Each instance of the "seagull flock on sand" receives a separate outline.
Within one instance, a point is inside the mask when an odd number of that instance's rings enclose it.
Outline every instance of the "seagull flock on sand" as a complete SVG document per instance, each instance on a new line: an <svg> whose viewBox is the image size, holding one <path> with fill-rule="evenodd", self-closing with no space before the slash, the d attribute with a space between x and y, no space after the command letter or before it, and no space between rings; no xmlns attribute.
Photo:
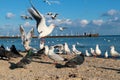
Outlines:
<svg viewBox="0 0 120 80"><path fill-rule="evenodd" d="M30 44L34 33L34 29L32 28L27 34L26 31L25 32L24 28L21 24L20 26L20 29L22 44L24 48L27 53L24 57L19 53L14 45L11 46L10 49L5 49L3 45L0 46L0 57L1 59L5 59L10 60L10 58L14 57L15 58L19 57L23 57L19 62L15 63L9 62L11 64L10 68L12 69L19 68L25 68L25 64L26 65L31 63L33 58L38 57L42 57L42 55L46 56L53 61L53 65L54 63L56 68L60 68L67 67L74 68L83 63L85 59L85 56L89 57L93 56L96 57L100 57L102 53L102 51L100 49L98 44L96 44L96 49L90 48L90 54L88 50L85 50L85 53L84 53L76 48L76 44L73 44L71 50L70 48L68 44L68 43L65 42L64 44L58 44L50 46L46 45L44 40L42 39L44 38L52 33L53 30L55 29L56 25L54 24L53 23L48 26L47 24L46 26L46 21L44 16L33 6L32 2L30 2L32 7L28 9L28 11L32 17L31 19L35 20L36 22L36 26L38 34L39 32L40 44L39 49L37 49L33 48ZM120 56L120 53L116 51L114 46L111 46L110 52L111 56L115 58ZM52 19L55 19L58 14L53 15L52 13L47 14L50 15ZM63 54L68 55L73 57L71 58L66 58L61 56L61 54ZM106 59L107 58L109 58L107 49L104 55ZM45 0L43 1L49 4L48 0ZM30 17L20 16L26 19ZM66 62L63 64L59 64L59 62ZM63 29L60 30L63 31Z"/></svg>

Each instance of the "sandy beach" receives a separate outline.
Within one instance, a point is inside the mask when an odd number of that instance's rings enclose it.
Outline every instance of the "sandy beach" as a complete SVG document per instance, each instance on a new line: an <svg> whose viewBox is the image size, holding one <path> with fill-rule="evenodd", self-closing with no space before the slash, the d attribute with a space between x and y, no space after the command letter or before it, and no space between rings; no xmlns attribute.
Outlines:
<svg viewBox="0 0 120 80"><path fill-rule="evenodd" d="M26 69L22 68L18 68L14 69L13 70L9 68L11 64L9 62L17 63L21 58L13 58L9 61L0 60L0 80L120 80L120 70L119 65L120 67L120 60L110 59L99 58L89 57L85 57L85 59L84 63L76 68L56 68L55 65L51 64L49 64L53 62L53 61L46 57L42 57L42 59L33 59L33 60L30 64L26 65ZM60 55L67 58L68 56L70 59L71 55ZM26 54L24 53L20 53L24 55ZM61 62L59 62L62 64L65 64Z"/></svg>

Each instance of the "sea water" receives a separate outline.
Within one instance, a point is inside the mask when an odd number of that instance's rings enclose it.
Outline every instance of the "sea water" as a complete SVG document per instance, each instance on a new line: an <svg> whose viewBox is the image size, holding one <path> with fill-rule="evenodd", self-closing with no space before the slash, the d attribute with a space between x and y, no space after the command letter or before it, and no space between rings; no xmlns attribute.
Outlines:
<svg viewBox="0 0 120 80"><path fill-rule="evenodd" d="M58 44L64 44L66 42L69 46L70 50L71 49L73 44L76 44L76 48L82 52L83 53L85 53L85 49L86 51L87 49L90 54L90 48L91 48L95 49L96 45L97 44L98 44L100 49L101 49L102 53L103 56L106 50L107 51L108 51L109 56L110 54L110 46L113 46L111 45L115 46L115 48L119 53L120 51L120 36L100 36L98 37L87 37L71 38L46 38L45 41L45 45L49 45L50 46ZM25 50L22 44L21 38L9 38L5 39L0 39L0 45L4 45L4 47L12 47L10 46L14 44L16 46L17 50L21 50L23 51ZM39 49L40 39L36 38L32 38L30 45L31 46L37 49Z"/></svg>

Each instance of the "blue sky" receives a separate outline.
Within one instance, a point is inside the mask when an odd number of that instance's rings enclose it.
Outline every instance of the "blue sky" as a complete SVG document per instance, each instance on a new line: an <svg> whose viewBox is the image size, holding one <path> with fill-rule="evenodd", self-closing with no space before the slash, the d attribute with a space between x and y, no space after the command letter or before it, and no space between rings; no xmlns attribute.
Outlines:
<svg viewBox="0 0 120 80"><path fill-rule="evenodd" d="M90 33L98 33L101 35L120 35L120 8L119 6L120 0L50 0L48 1L52 4L51 5L47 5L49 4L43 2L43 0L32 0L32 2L34 5L38 10L39 11L46 16L46 15L46 13L51 12L57 13L59 14L56 20L54 20L54 21L49 18L49 19L46 17L47 19L47 24L54 23L59 26L66 27L68 28L63 31L64 32L59 31L56 27L52 34L74 34L78 33L82 34L85 32ZM21 23L24 27L26 32L30 30L33 26L35 30L35 33L37 36L36 23L34 20L25 20L21 19L20 15L29 15L27 9L31 7L29 0L0 0L0 35L16 35L20 34L19 30L19 26ZM60 22L63 21L65 22Z"/></svg>

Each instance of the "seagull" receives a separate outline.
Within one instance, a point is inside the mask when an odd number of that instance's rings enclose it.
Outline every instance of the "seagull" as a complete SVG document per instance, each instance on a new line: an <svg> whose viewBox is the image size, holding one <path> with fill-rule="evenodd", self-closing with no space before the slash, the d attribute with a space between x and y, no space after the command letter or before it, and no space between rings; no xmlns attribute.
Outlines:
<svg viewBox="0 0 120 80"><path fill-rule="evenodd" d="M30 45L31 39L33 35L34 31L33 27L26 35L26 33L22 25L20 25L20 29L21 37L23 44L24 47L26 51L27 51L32 48ZM35 49L34 47L33 49Z"/></svg>
<svg viewBox="0 0 120 80"><path fill-rule="evenodd" d="M89 51L87 50L86 49L85 54L88 58L89 56L90 58L91 54L87 52Z"/></svg>
<svg viewBox="0 0 120 80"><path fill-rule="evenodd" d="M114 46L109 47L111 48L110 51L110 53L112 57L116 57L120 56L120 53L119 53L116 51Z"/></svg>
<svg viewBox="0 0 120 80"><path fill-rule="evenodd" d="M108 58L108 51L106 51L105 54L105 58Z"/></svg>
<svg viewBox="0 0 120 80"><path fill-rule="evenodd" d="M62 31L68 28L64 27L59 27L59 30Z"/></svg>
<svg viewBox="0 0 120 80"><path fill-rule="evenodd" d="M52 12L48 12L47 15L52 15Z"/></svg>
<svg viewBox="0 0 120 80"><path fill-rule="evenodd" d="M81 65L84 61L85 59L83 54L82 53L78 55L76 55L76 56L65 63L64 67L72 67L70 68L74 67L73 68L77 67L77 65Z"/></svg>
<svg viewBox="0 0 120 80"><path fill-rule="evenodd" d="M46 14L48 15L53 19L51 20L55 20L58 15L58 13L52 14L54 13L49 12L49 13Z"/></svg>
<svg viewBox="0 0 120 80"><path fill-rule="evenodd" d="M63 48L64 50L63 46L64 48L63 44L58 44L54 45L54 47L57 51L58 54L62 54L63 52Z"/></svg>
<svg viewBox="0 0 120 80"><path fill-rule="evenodd" d="M47 3L48 5L52 5L51 4L49 0L43 0L43 2Z"/></svg>
<svg viewBox="0 0 120 80"><path fill-rule="evenodd" d="M65 41L64 46L64 50L65 54L70 54L70 50L67 43Z"/></svg>
<svg viewBox="0 0 120 80"><path fill-rule="evenodd" d="M50 46L50 48L48 54L47 54L49 58L53 60L56 65L57 60L58 61L64 61L68 60L60 56L54 52L54 46Z"/></svg>
<svg viewBox="0 0 120 80"><path fill-rule="evenodd" d="M97 55L98 56L102 55L101 54L101 50L99 49L99 45L97 43L96 46L95 52Z"/></svg>
<svg viewBox="0 0 120 80"><path fill-rule="evenodd" d="M93 48L90 48L90 53L94 56L96 56L95 51Z"/></svg>
<svg viewBox="0 0 120 80"><path fill-rule="evenodd" d="M51 34L55 27L55 24L50 24L48 27L46 24L45 17L38 11L37 10L32 4L31 2L31 4L32 8L29 8L28 11L35 20L36 20L37 24L36 26L37 26L38 33L40 34L39 37L39 38L43 38L49 35L50 34Z"/></svg>
<svg viewBox="0 0 120 80"><path fill-rule="evenodd" d="M30 16L26 15L21 15L21 18L24 19L28 19L32 20L34 19Z"/></svg>
<svg viewBox="0 0 120 80"><path fill-rule="evenodd" d="M76 45L74 43L72 46L72 52L75 54L81 54L81 51L79 51L76 49Z"/></svg>
<svg viewBox="0 0 120 80"><path fill-rule="evenodd" d="M44 41L40 41L40 49L43 49L44 47L44 43L45 45Z"/></svg>
<svg viewBox="0 0 120 80"><path fill-rule="evenodd" d="M45 46L45 55L48 55L49 51L49 47L46 45Z"/></svg>

